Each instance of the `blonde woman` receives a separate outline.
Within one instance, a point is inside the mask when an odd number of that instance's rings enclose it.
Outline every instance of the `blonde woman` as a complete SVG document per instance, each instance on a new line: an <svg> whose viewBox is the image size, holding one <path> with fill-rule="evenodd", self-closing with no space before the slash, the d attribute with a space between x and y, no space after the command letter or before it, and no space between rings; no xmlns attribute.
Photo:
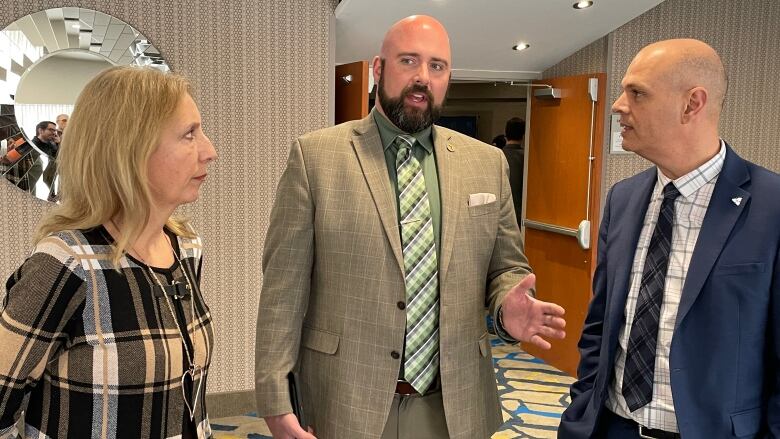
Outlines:
<svg viewBox="0 0 780 439"><path fill-rule="evenodd" d="M61 203L40 222L34 252L7 282L7 295L0 313L0 438L17 437L15 423L24 409L26 437L68 438L204 438L212 436L204 401L207 374L213 346L211 318L200 291L201 241L187 222L171 217L177 206L197 200L209 164L217 157L213 145L202 131L200 115L185 78L148 69L121 67L106 70L89 82L77 100L58 158L61 183Z"/></svg>

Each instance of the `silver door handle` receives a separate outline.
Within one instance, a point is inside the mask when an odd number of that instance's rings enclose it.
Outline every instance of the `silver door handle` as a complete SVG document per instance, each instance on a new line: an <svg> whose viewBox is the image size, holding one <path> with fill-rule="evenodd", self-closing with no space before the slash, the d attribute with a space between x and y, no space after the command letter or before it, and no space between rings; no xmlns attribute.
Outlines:
<svg viewBox="0 0 780 439"><path fill-rule="evenodd" d="M529 228L556 233L568 236L577 237L577 230L575 229L535 221L526 219L524 222L525 226Z"/></svg>
<svg viewBox="0 0 780 439"><path fill-rule="evenodd" d="M526 219L524 221L524 225L529 228L560 234L567 236L575 237L582 249L586 250L590 248L590 220L585 220L581 221L577 229L569 228Z"/></svg>

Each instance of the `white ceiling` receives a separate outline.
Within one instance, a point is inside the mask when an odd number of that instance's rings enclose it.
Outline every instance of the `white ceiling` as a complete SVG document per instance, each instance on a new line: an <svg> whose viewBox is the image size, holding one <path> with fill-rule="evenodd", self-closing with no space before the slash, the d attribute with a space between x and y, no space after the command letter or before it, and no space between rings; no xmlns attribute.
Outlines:
<svg viewBox="0 0 780 439"><path fill-rule="evenodd" d="M384 33L397 20L413 14L431 15L443 23L449 32L453 59L453 79L513 80L537 78L541 72L662 2L664 0L596 0L589 9L577 10L572 7L576 0L342 0L336 9L336 60L338 64L362 60L370 60L378 53ZM511 49L518 42L530 43L530 48L519 52Z"/></svg>

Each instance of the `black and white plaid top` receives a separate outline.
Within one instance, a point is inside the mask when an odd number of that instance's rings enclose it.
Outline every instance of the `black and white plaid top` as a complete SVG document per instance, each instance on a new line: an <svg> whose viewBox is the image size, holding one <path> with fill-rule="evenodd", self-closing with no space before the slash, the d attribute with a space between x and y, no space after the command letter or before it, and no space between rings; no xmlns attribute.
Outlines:
<svg viewBox="0 0 780 439"><path fill-rule="evenodd" d="M184 313L187 333L196 365L203 367L202 378L192 385L188 382L190 406L196 398L194 423L184 401L182 378L187 362L183 341L173 316L149 268L129 256L122 257L117 268L110 262L111 235L102 226L86 231L64 231L40 240L32 254L7 282L7 293L0 314L0 439L18 437L15 422L24 409L26 437L49 438L138 438L211 437L211 431L204 403L206 377L213 350L213 334L209 309L205 304L199 288L202 247L201 238L187 239L168 233L181 261L167 270L154 269L161 282L185 278L184 270L191 280L193 293L184 300L169 297L178 319Z"/></svg>

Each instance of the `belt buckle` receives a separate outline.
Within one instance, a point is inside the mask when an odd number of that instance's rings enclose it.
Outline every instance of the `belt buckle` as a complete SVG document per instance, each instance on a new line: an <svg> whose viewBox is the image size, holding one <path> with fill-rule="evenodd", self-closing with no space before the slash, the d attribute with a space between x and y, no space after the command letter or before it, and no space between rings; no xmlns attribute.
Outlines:
<svg viewBox="0 0 780 439"><path fill-rule="evenodd" d="M414 389L414 387L408 382L404 380L397 380L396 388L396 392L395 393L401 396L409 396L418 394ZM399 387L408 387L408 389L404 391L399 391Z"/></svg>
<svg viewBox="0 0 780 439"><path fill-rule="evenodd" d="M639 437L643 439L662 439L669 436L663 435L654 435L650 432L654 430L652 429L644 426L640 424L638 424L639 430Z"/></svg>

